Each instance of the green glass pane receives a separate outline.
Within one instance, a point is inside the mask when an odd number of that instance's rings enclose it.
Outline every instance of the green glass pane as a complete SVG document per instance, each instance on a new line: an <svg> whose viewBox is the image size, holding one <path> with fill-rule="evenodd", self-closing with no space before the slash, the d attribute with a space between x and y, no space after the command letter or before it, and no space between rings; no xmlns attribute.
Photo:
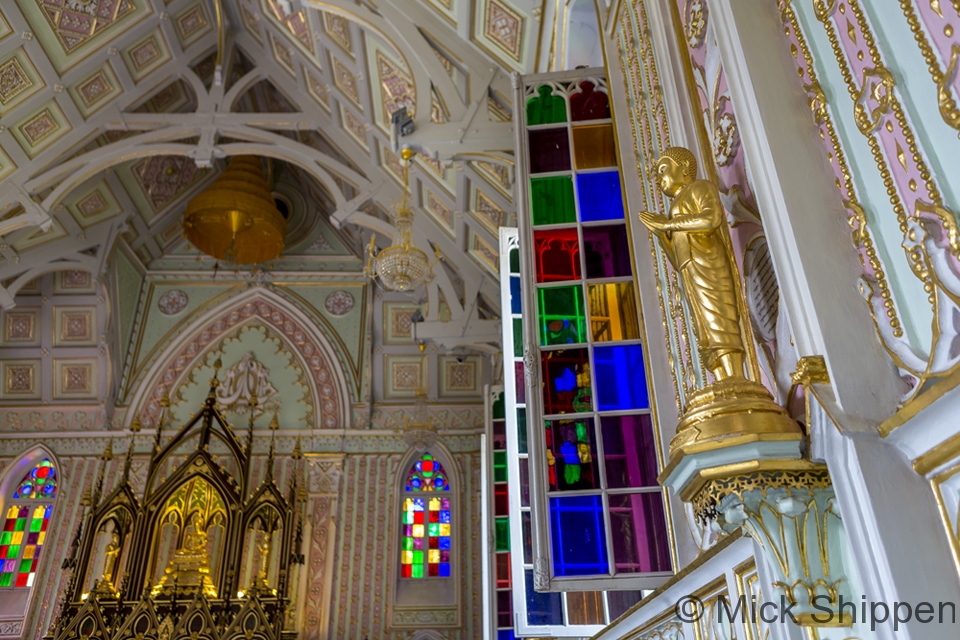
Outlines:
<svg viewBox="0 0 960 640"><path fill-rule="evenodd" d="M42 528L43 520L41 519L33 519L30 524L30 532L40 532Z"/></svg>
<svg viewBox="0 0 960 640"><path fill-rule="evenodd" d="M506 551L510 551L509 530L509 518L495 518L495 544L497 552Z"/></svg>
<svg viewBox="0 0 960 640"><path fill-rule="evenodd" d="M510 270L511 274L519 274L520 270L520 266L519 249L512 249L509 254Z"/></svg>
<svg viewBox="0 0 960 640"><path fill-rule="evenodd" d="M3 532L0 536L0 545L5 545L9 544L12 538L12 532Z"/></svg>
<svg viewBox="0 0 960 640"><path fill-rule="evenodd" d="M533 225L543 225L576 222L576 214L572 178L568 176L555 176L553 177L531 179L531 195L532 221Z"/></svg>
<svg viewBox="0 0 960 640"><path fill-rule="evenodd" d="M577 344L587 342L585 310L582 288L579 284L572 286L541 288L537 290L538 304L538 320L541 345Z"/></svg>
<svg viewBox="0 0 960 640"><path fill-rule="evenodd" d="M14 531L24 531L26 526L26 518L18 518L16 521Z"/></svg>
<svg viewBox="0 0 960 640"><path fill-rule="evenodd" d="M553 95L553 88L548 85L543 85L537 88L537 95L527 100L527 126L534 125L566 122L567 118L565 99L561 96Z"/></svg>
<svg viewBox="0 0 960 640"><path fill-rule="evenodd" d="M507 460L505 451L494 451L494 482L507 482Z"/></svg>
<svg viewBox="0 0 960 640"><path fill-rule="evenodd" d="M414 570L419 565L423 564L423 550L414 550L413 553L413 558Z"/></svg>
<svg viewBox="0 0 960 640"><path fill-rule="evenodd" d="M439 523L431 523L427 525L428 531L428 535L431 537L438 537L440 533L439 527L440 527Z"/></svg>
<svg viewBox="0 0 960 640"><path fill-rule="evenodd" d="M501 420L505 418L505 399L504 395L501 391L497 396L493 403L492 410L494 420Z"/></svg>
<svg viewBox="0 0 960 640"><path fill-rule="evenodd" d="M11 586L11 582L12 574L10 573L4 573L0 575L0 587L6 587Z"/></svg>
<svg viewBox="0 0 960 640"><path fill-rule="evenodd" d="M32 560L25 560L20 563L20 573L29 573L31 570Z"/></svg>
<svg viewBox="0 0 960 640"><path fill-rule="evenodd" d="M422 564L414 564L412 567L412 578L424 578L423 566Z"/></svg>
<svg viewBox="0 0 960 640"><path fill-rule="evenodd" d="M409 551L413 550L414 545L413 538L404 536L403 541L403 549Z"/></svg>
<svg viewBox="0 0 960 640"><path fill-rule="evenodd" d="M20 545L12 545L8 547L7 558L10 559L16 559L19 555Z"/></svg>
<svg viewBox="0 0 960 640"><path fill-rule="evenodd" d="M517 411L517 423L518 445L518 449L519 453L523 454L528 452L526 415L525 408L519 408Z"/></svg>
<svg viewBox="0 0 960 640"><path fill-rule="evenodd" d="M518 358L522 358L524 354L523 349L522 318L513 318L513 347L514 357Z"/></svg>

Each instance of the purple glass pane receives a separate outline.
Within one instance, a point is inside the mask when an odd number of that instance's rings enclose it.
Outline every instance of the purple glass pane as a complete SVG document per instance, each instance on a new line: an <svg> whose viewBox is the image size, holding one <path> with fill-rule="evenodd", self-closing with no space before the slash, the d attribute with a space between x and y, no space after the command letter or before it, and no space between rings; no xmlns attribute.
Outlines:
<svg viewBox="0 0 960 640"><path fill-rule="evenodd" d="M530 170L532 174L548 172L564 171L569 170L571 165L569 136L567 127L529 131Z"/></svg>
<svg viewBox="0 0 960 640"><path fill-rule="evenodd" d="M632 416L601 417L601 430L603 442L605 470L608 488L622 488L656 486L658 470L654 436L649 415L630 415Z"/></svg>
<svg viewBox="0 0 960 640"><path fill-rule="evenodd" d="M520 494L522 507L530 507L529 471L529 463L528 458L524 457L519 459Z"/></svg>
<svg viewBox="0 0 960 640"><path fill-rule="evenodd" d="M581 348L542 352L543 408L545 415L559 414L592 410L593 406L589 376L589 359L587 350Z"/></svg>
<svg viewBox="0 0 960 640"><path fill-rule="evenodd" d="M637 573L671 571L671 566L668 537L665 520L662 492L657 491L646 493L609 495L609 513L614 552L615 573Z"/></svg>
<svg viewBox="0 0 960 640"><path fill-rule="evenodd" d="M517 404L525 404L525 381L524 366L522 361L515 362L515 374L516 400Z"/></svg>
<svg viewBox="0 0 960 640"><path fill-rule="evenodd" d="M632 275L629 244L627 237L625 225L621 224L615 225L583 228L583 237L585 252L586 275L588 279L628 276Z"/></svg>

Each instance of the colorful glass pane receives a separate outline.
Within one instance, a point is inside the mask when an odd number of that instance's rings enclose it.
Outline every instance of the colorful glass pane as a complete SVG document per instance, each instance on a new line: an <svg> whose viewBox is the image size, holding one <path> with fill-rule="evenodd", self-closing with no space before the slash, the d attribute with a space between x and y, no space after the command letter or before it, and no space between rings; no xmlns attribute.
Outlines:
<svg viewBox="0 0 960 640"><path fill-rule="evenodd" d="M406 485L406 491L410 492L433 491L449 491L447 475L442 466L432 455L427 452L409 469Z"/></svg>
<svg viewBox="0 0 960 640"><path fill-rule="evenodd" d="M553 88L548 85L543 85L537 88L537 95L527 100L527 125L533 125L561 123L566 121L566 105L563 96L553 94Z"/></svg>
<svg viewBox="0 0 960 640"><path fill-rule="evenodd" d="M57 483L56 470L49 459L44 459L25 475L14 494L14 499L52 499L56 496Z"/></svg>
<svg viewBox="0 0 960 640"><path fill-rule="evenodd" d="M402 515L401 568L401 578L450 577L450 536L451 522L450 501L447 497L417 498L409 497L404 499Z"/></svg>
<svg viewBox="0 0 960 640"><path fill-rule="evenodd" d="M0 540L0 587L10 587L29 588L33 583L44 540L46 530L52 510L52 505L38 505L32 509L21 505L13 505L7 512Z"/></svg>

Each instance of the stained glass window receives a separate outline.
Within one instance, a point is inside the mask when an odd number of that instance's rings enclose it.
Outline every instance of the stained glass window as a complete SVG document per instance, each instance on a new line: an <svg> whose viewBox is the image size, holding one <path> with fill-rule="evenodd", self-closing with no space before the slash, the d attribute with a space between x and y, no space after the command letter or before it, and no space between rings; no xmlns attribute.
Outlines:
<svg viewBox="0 0 960 640"><path fill-rule="evenodd" d="M14 494L14 499L52 499L56 496L57 484L56 471L50 460L44 459L31 470L22 480Z"/></svg>
<svg viewBox="0 0 960 640"><path fill-rule="evenodd" d="M29 588L33 586L40 557L53 507L51 503L57 492L57 476L55 467L48 459L44 459L26 474L13 493L13 499L19 501L9 506L4 514L3 527L0 533L0 587Z"/></svg>
<svg viewBox="0 0 960 640"><path fill-rule="evenodd" d="M450 577L451 531L452 520L450 499L442 495L429 496L407 495L403 501L401 519L401 577L406 578ZM425 453L410 467L405 490L410 494L419 494L423 492L449 492L448 478L441 464L430 453Z"/></svg>
<svg viewBox="0 0 960 640"><path fill-rule="evenodd" d="M449 487L446 473L440 463L428 453L424 453L422 457L412 466L408 474L406 485L406 490L410 492L433 491L449 491Z"/></svg>
<svg viewBox="0 0 960 640"><path fill-rule="evenodd" d="M402 578L450 577L451 529L451 514L449 497L418 498L406 497L403 504L402 525L403 529L401 558Z"/></svg>

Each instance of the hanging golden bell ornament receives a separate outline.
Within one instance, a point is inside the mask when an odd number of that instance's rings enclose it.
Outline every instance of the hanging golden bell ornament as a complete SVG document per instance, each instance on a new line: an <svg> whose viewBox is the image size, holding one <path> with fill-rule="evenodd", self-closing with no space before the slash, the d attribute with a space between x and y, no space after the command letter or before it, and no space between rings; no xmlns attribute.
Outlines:
<svg viewBox="0 0 960 640"><path fill-rule="evenodd" d="M277 208L263 173L260 158L253 156L235 156L225 171L217 177L211 185L190 200L185 209L183 225L184 236L203 253L230 264L257 264L276 258L283 251L286 231L286 220Z"/></svg>

